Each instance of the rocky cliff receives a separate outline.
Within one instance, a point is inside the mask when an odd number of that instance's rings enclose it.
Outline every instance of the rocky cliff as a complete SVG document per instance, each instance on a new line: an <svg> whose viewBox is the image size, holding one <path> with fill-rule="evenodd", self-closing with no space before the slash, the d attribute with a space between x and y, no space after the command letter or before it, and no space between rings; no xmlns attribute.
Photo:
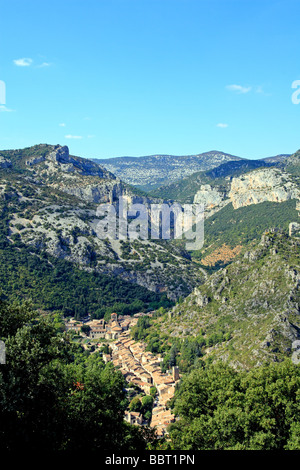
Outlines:
<svg viewBox="0 0 300 470"><path fill-rule="evenodd" d="M222 185L205 184L200 186L194 197L193 203L203 203L206 207L207 216L211 215L217 210L221 209L227 204L232 203L234 209L267 201L274 202L282 202L291 199L300 199L300 187L298 181L288 172L278 168L264 168L254 170L237 177L230 178Z"/></svg>
<svg viewBox="0 0 300 470"><path fill-rule="evenodd" d="M298 186L288 173L276 168L269 168L267 169L260 169L246 174L237 178L233 178L228 196L234 207L236 209L247 205L256 204L266 201L277 202L282 202L291 199L300 199L300 190Z"/></svg>
<svg viewBox="0 0 300 470"><path fill-rule="evenodd" d="M299 199L300 178L297 165L298 159L296 155L271 163L267 163L263 161L233 161L225 163L209 171L195 173L184 180L169 184L149 194L158 195L183 203L196 203L205 204L206 219L231 203L235 209L267 201L272 202L283 202L292 199Z"/></svg>

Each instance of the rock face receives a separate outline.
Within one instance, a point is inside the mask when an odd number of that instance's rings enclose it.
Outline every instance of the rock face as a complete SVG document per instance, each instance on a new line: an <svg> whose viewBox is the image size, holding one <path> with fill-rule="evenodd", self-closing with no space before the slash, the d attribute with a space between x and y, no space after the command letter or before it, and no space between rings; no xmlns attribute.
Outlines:
<svg viewBox="0 0 300 470"><path fill-rule="evenodd" d="M197 172L181 181L171 183L152 192L151 194L165 197L181 203L201 203L205 205L205 218L209 217L232 202L233 209L266 202L285 202L294 199L300 200L300 151L292 156L284 156L285 158L274 159L273 163L267 163L259 160L231 161L223 164L209 171Z"/></svg>
<svg viewBox="0 0 300 470"><path fill-rule="evenodd" d="M216 188L214 188L210 185L208 184L204 184L206 185L201 185L199 190L197 192L194 197L194 203L204 204L208 210L209 210L217 206L222 206L225 202L226 194L224 191L222 192Z"/></svg>
<svg viewBox="0 0 300 470"><path fill-rule="evenodd" d="M257 204L265 201L278 202L282 202L291 199L296 199L300 198L300 191L296 184L292 182L290 177L287 173L275 168L270 168L266 169L260 169L232 179L230 191L228 195L235 209L252 204Z"/></svg>
<svg viewBox="0 0 300 470"><path fill-rule="evenodd" d="M45 161L54 163L54 167L50 166L51 171L56 171L59 169L64 172L68 173L72 173L79 174L87 176L96 176L102 179L116 179L114 175L109 172L99 165L95 163L90 160L79 157L70 156L68 146L56 146L53 151L46 155Z"/></svg>
<svg viewBox="0 0 300 470"><path fill-rule="evenodd" d="M289 224L289 234L290 236L295 235L296 235L300 236L300 223L294 222L293 222Z"/></svg>
<svg viewBox="0 0 300 470"><path fill-rule="evenodd" d="M64 192L75 196L79 199L88 203L94 203L98 204L103 203L112 203L117 200L117 198L125 193L122 185L120 182L109 181L99 184L87 184L84 186L79 186L78 184L72 185L68 185L62 188Z"/></svg>
<svg viewBox="0 0 300 470"><path fill-rule="evenodd" d="M297 340L293 342L292 347L293 351L292 358L292 362L295 364L300 364L300 341L298 340Z"/></svg>
<svg viewBox="0 0 300 470"><path fill-rule="evenodd" d="M209 217L231 202L234 209L260 203L267 201L280 203L292 199L298 200L297 205L300 209L300 187L296 180L287 172L282 169L276 168L259 168L237 177L227 178L224 185L202 184L199 188L194 197L193 203L205 204L205 210L206 218Z"/></svg>
<svg viewBox="0 0 300 470"><path fill-rule="evenodd" d="M29 166L33 166L44 161L45 161L45 157L42 155L39 157L33 157L26 161L26 165Z"/></svg>
<svg viewBox="0 0 300 470"><path fill-rule="evenodd" d="M52 162L67 163L74 163L75 161L74 159L70 159L69 150L67 146L60 146L52 152L47 156L47 160L54 161Z"/></svg>
<svg viewBox="0 0 300 470"><path fill-rule="evenodd" d="M88 203L101 203L112 202L118 199L118 197L128 192L123 183L107 170L94 162L80 157L75 157L70 155L68 146L52 146L50 152L43 155L32 157L25 162L27 167L31 170L36 172L43 181L51 186L76 197Z"/></svg>
<svg viewBox="0 0 300 470"><path fill-rule="evenodd" d="M0 157L0 168L6 169L4 168L10 168L12 165L10 161L1 156Z"/></svg>

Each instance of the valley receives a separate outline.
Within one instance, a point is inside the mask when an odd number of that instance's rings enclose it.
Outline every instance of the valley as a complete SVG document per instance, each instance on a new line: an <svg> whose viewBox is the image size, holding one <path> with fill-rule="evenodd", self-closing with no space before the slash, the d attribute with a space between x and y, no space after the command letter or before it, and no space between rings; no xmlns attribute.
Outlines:
<svg viewBox="0 0 300 470"><path fill-rule="evenodd" d="M288 364L296 365L294 350L299 337L300 287L299 243L300 175L299 152L269 159L248 161L219 153L205 153L205 168L189 165L186 170L173 173L174 181L146 192L137 188L94 161L71 155L67 146L41 144L25 149L0 151L0 207L1 211L0 252L0 277L3 309L32 309L38 320L30 320L23 333L13 329L11 335L26 334L26 328L37 328L45 321L51 322L52 333L73 351L64 360L78 375L65 399L72 406L73 395L84 397L90 374L102 374L104 383L109 383L107 376L113 377L112 388L118 383L116 395L120 433L127 433L141 445L145 445L145 432L148 448L174 448L186 425L184 419L188 404L182 410L182 387L197 374L211 373L222 364L233 374L242 374L277 364ZM204 204L204 243L201 249L187 251L182 240L102 238L98 236L100 219L98 208L104 203L118 210L121 197L131 204L139 204L149 210L150 204ZM188 160L172 161L183 169ZM170 158L155 158L157 162L170 164ZM148 160L142 170L149 184L147 170ZM126 164L134 172L130 158ZM53 379L43 376L42 382ZM20 323L23 317L18 313Z"/></svg>

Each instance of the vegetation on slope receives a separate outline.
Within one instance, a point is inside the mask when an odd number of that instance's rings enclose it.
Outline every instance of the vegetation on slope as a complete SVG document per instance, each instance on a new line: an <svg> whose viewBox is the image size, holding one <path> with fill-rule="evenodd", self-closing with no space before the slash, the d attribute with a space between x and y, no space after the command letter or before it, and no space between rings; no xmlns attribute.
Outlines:
<svg viewBox="0 0 300 470"><path fill-rule="evenodd" d="M206 282L174 307L159 317L152 320L152 325L137 334L145 340L150 350L154 347L163 354L165 366L178 365L184 373L191 367L198 366L199 361L214 362L220 359L232 364L236 367L249 369L265 362L280 361L287 356L291 356L292 342L300 337L299 311L300 299L299 287L300 273L300 243L297 238L288 237L287 233L271 231L263 235L261 242L249 251L243 251L234 262L210 276ZM191 357L191 362L187 364L181 350L185 343L193 343L189 345L198 353Z"/></svg>
<svg viewBox="0 0 300 470"><path fill-rule="evenodd" d="M0 225L0 282L3 293L10 299L20 300L24 299L31 300L34 308L50 311L62 312L66 316L70 315L79 318L91 313L92 317L101 318L106 314L114 312L122 314L128 314L171 305L170 301L166 299L165 293L161 295L150 291L146 288L119 278L100 273L83 270L67 260L56 258L46 252L32 246L26 246L17 234L13 238L13 243L7 239L8 231L7 221L9 216L4 205Z"/></svg>
<svg viewBox="0 0 300 470"><path fill-rule="evenodd" d="M34 307L48 311L61 312L66 316L74 316L78 319L89 314L94 318L101 318L107 313L131 314L141 311L158 308L163 305L170 306L171 302L163 295L156 294L141 286L102 274L83 271L67 261L54 258L49 255L34 253L23 245L20 249L9 245L0 250L0 281L3 292L9 299L26 299L31 300Z"/></svg>
<svg viewBox="0 0 300 470"><path fill-rule="evenodd" d="M15 247L23 248L27 246L29 251L38 254L46 253L59 260L67 260L83 270L101 274L107 285L107 295L110 306L112 296L121 303L132 304L136 299L144 301L141 297L151 298L147 303L158 300L156 293L163 293L174 300L180 295L189 293L203 275L196 265L167 243L138 242L103 239L96 234L99 221L97 210L99 203L107 201L112 196L115 203L126 186L111 178L108 172L101 179L101 169L96 164L84 159L69 156L66 147L40 145L21 150L3 151L2 158L10 159L11 167L0 166L0 205L2 224L3 241L14 243ZM81 288L77 310L85 311ZM100 300L97 296L98 309L107 302ZM74 313L75 299L69 303ZM116 296L118 289L125 293ZM123 305L115 307L118 313ZM138 284L141 288L135 289L134 284ZM136 306L128 311L136 311ZM68 273L70 268L64 268ZM104 314L98 311L97 315ZM101 276L97 276L98 282Z"/></svg>
<svg viewBox="0 0 300 470"><path fill-rule="evenodd" d="M193 259L200 260L218 249L223 245L233 248L241 245L245 246L250 242L258 241L267 227L275 226L282 229L287 230L289 223L298 219L298 212L295 207L297 202L293 199L281 203L273 202L264 202L234 209L231 204L229 204L206 220L204 226L204 244L202 249L191 254ZM218 266L222 265L221 261Z"/></svg>
<svg viewBox="0 0 300 470"><path fill-rule="evenodd" d="M230 180L233 176L238 176L260 167L268 167L272 165L260 160L251 160L247 161L241 160L227 162L217 167L207 171L196 172L188 177L178 181L170 183L148 193L150 196L162 198L169 200L174 200L182 204L185 203L192 203L195 195L201 185L206 184L210 184L213 186L224 190L229 188Z"/></svg>

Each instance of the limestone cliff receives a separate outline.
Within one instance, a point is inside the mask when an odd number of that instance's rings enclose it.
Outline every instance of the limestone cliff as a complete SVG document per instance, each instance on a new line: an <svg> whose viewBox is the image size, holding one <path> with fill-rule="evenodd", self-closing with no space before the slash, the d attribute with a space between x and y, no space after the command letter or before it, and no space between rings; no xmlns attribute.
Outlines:
<svg viewBox="0 0 300 470"><path fill-rule="evenodd" d="M217 184L204 184L200 186L194 197L193 203L205 204L206 219L231 202L234 209L260 203L267 201L280 203L292 199L300 200L300 185L296 178L285 170L277 168L260 168L233 178L226 178L223 185Z"/></svg>
<svg viewBox="0 0 300 470"><path fill-rule="evenodd" d="M204 204L205 209L206 217L211 215L215 212L219 210L223 207L230 202L228 195L228 191L224 190L224 189L217 186L213 187L214 186L207 184L203 184L205 185L201 185L194 197L193 204Z"/></svg>
<svg viewBox="0 0 300 470"><path fill-rule="evenodd" d="M256 204L266 201L277 202L282 202L291 199L300 199L300 191L296 184L288 173L276 168L265 168L250 172L237 178L232 178L231 187L228 196L234 207L236 209L247 205Z"/></svg>

